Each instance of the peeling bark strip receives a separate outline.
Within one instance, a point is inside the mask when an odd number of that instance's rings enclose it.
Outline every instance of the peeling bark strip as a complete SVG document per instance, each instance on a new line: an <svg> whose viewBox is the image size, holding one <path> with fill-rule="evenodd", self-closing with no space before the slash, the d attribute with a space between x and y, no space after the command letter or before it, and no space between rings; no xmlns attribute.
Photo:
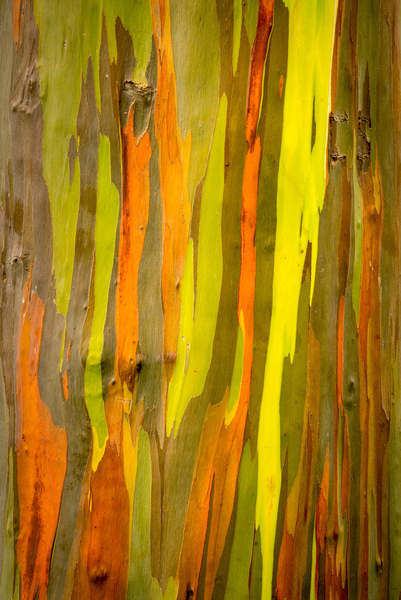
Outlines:
<svg viewBox="0 0 401 600"><path fill-rule="evenodd" d="M151 0L56 4L42 0L0 2L0 77L0 228L2 273L0 347L0 598L16 600L224 600L401 598L401 354L400 350L401 12L398 0L231 0L227 1Z"/></svg>
<svg viewBox="0 0 401 600"><path fill-rule="evenodd" d="M162 282L164 317L164 351L167 356L175 356L177 351L177 343L181 304L181 286L189 233L191 208L187 185L191 140L190 134L186 139L182 140L177 121L176 83L171 35L170 12L170 0L151 0L153 31L158 56L158 87L155 105L155 131L159 154L160 191L163 205L163 259ZM171 376L170 367L167 362L165 366L168 382Z"/></svg>
<svg viewBox="0 0 401 600"><path fill-rule="evenodd" d="M54 425L49 408L41 400L38 384L38 367L44 311L43 303L35 292L30 299L30 285L27 284L23 293L16 368L18 413L17 457L17 476L19 511L20 519L17 546L17 559L20 565L21 579L21 599L46 599L52 549L56 533L67 460L67 439L65 429Z"/></svg>
<svg viewBox="0 0 401 600"><path fill-rule="evenodd" d="M141 136L135 136L134 124L139 102L135 101L129 108L128 122L122 132L123 195L119 253L118 296L116 314L118 373L121 380L121 385L126 387L132 393L137 374L137 351L139 336L138 276L140 263L148 221L150 188L149 183L149 163L151 155L151 146L147 130L143 131Z"/></svg>

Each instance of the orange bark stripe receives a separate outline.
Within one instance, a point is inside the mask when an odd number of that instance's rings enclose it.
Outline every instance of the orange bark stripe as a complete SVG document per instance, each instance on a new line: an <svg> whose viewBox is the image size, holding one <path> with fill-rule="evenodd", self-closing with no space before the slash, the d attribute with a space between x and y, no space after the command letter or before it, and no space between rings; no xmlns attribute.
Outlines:
<svg viewBox="0 0 401 600"><path fill-rule="evenodd" d="M124 464L127 459L124 455L123 424L125 417L124 405L120 398L121 390L117 381L117 385L110 385L105 409L108 428L108 437L103 455L95 471L91 471L89 495L83 504L83 526L81 535L79 555L74 574L73 598L96 600L111 598L118 600L125 600L128 582L129 562L131 509L129 492L125 478ZM139 403L132 411L131 431L133 432L136 444L139 427L142 421L143 403ZM82 493L86 494L85 488Z"/></svg>
<svg viewBox="0 0 401 600"><path fill-rule="evenodd" d="M88 597L92 600L103 598L125 599L128 582L130 521L131 510L128 490L124 475L123 432L123 421L125 417L125 405L121 401L124 396L123 383L132 393L136 380L136 365L139 328L138 277L149 213L150 187L149 176L149 166L151 155L151 146L148 130L137 141L134 131L134 116L135 104L130 109L126 126L121 132L122 144L123 194L119 252L116 322L117 345L115 371L115 381L110 384L105 410L108 432L105 451L95 471L91 473L90 498L85 504L84 524L81 547L74 583L74 594L78 597Z"/></svg>
<svg viewBox="0 0 401 600"><path fill-rule="evenodd" d="M288 598L297 597L292 595L294 572L294 562L295 540L295 535L289 532L287 524L288 518L287 516L289 505L287 500L287 504L285 513L283 533L280 550L278 565L276 594L277 600L283 600Z"/></svg>
<svg viewBox="0 0 401 600"><path fill-rule="evenodd" d="M69 396L68 379L68 374L66 369L63 374L63 388L64 396L65 400L68 400Z"/></svg>
<svg viewBox="0 0 401 600"><path fill-rule="evenodd" d="M50 410L41 400L37 377L44 312L44 304L35 292L29 302L30 284L27 284L24 291L18 341L17 374L18 430L17 445L18 493L20 517L19 534L17 545L17 558L21 568L21 600L46 600L51 556L54 540L56 533L67 460L67 441L65 429L54 426Z"/></svg>
<svg viewBox="0 0 401 600"><path fill-rule="evenodd" d="M214 458L218 444L219 435L223 422L228 399L228 393L226 393L224 401L217 405L208 407L201 436L195 470L187 512L178 570L179 588L177 600L186 600L188 589L192 590L196 598L199 575L203 554L209 514L211 491L214 473Z"/></svg>
<svg viewBox="0 0 401 600"><path fill-rule="evenodd" d="M380 261L382 226L382 220L383 204L379 213L375 204L375 198L372 179L371 167L369 173L363 177L361 189L362 193L363 247L360 305L358 328L358 332L361 342L362 359L366 368L368 361L369 340L368 338L369 320L374 319L372 326L379 329L379 324L378 313L380 305L380 292L378 279L380 272Z"/></svg>
<svg viewBox="0 0 401 600"><path fill-rule="evenodd" d="M89 492L83 489L85 496L83 504L83 523L79 546L79 555L75 568L72 592L72 598L79 600L98 600L106 598L112 598L116 600L125 600L128 579L129 561L129 521L130 517L129 496L124 478L122 459L117 445L111 443L107 439L105 452L95 472L91 472L91 480Z"/></svg>
<svg viewBox="0 0 401 600"><path fill-rule="evenodd" d="M220 433L217 450L214 457L215 485L213 497L213 508L208 547L206 576L204 600L211 599L221 558L224 548L233 508L239 467L242 453L243 441L247 412L247 403L243 403L238 408L233 420L227 428L223 422Z"/></svg>
<svg viewBox="0 0 401 600"><path fill-rule="evenodd" d="M258 180L261 151L260 137L258 137L253 148L248 150L245 161L244 170L242 196L241 219L241 267L239 285L238 308L238 320L240 320L240 312L243 311L245 327L245 345L247 345L247 335L253 336L254 306L255 286L256 264L256 250L254 241L255 237L258 187Z"/></svg>
<svg viewBox="0 0 401 600"><path fill-rule="evenodd" d="M371 165L366 173L360 176L362 207L363 237L362 271L358 331L360 398L359 406L361 435L360 477L360 508L361 520L359 542L359 584L362 594L367 593L369 582L369 551L370 523L369 519L372 491L375 499L375 520L378 530L377 560L381 560L380 552L382 511L387 510L382 487L382 474L389 434L388 422L382 407L381 374L381 296L380 267L383 220L383 197L379 163L376 164L378 187L376 191Z"/></svg>
<svg viewBox="0 0 401 600"><path fill-rule="evenodd" d="M170 7L169 0L151 0L151 6L153 27L158 57L158 91L155 102L155 129L159 150L160 185L163 210L163 248L162 289L164 312L164 352L168 355L176 355L181 307L181 282L183 274L190 226L191 208L187 186L190 146L182 141L181 134L177 123L176 84L170 26Z"/></svg>
<svg viewBox="0 0 401 600"><path fill-rule="evenodd" d="M282 94L284 85L284 82L283 75L280 76L279 87L279 96L280 100L282 98Z"/></svg>
<svg viewBox="0 0 401 600"><path fill-rule="evenodd" d="M21 0L14 0L13 5L13 40L17 50L19 38L19 21L21 4Z"/></svg>
<svg viewBox="0 0 401 600"><path fill-rule="evenodd" d="M246 140L252 149L255 139L262 91L263 75L266 52L272 28L273 22L274 0L260 0L258 10L258 19L256 35L252 50L251 61L251 65L249 79L246 124Z"/></svg>
<svg viewBox="0 0 401 600"><path fill-rule="evenodd" d="M256 254L255 241L258 189L259 168L261 156L261 148L260 137L255 138L261 98L264 63L272 25L274 1L260 0L259 5L257 30L251 58L248 92L248 98L246 122L246 136L248 147L245 160L242 191L241 222L241 263L238 298L238 320L241 324L241 312L243 317L244 331L244 347L243 370L238 407L234 418L227 428L223 426L220 433L219 444L215 459L216 482L213 500L213 509L209 540L205 589L205 600L209 600L212 596L213 588L224 546L233 507L238 472L241 455L250 392L253 356L255 279L256 273Z"/></svg>
<svg viewBox="0 0 401 600"><path fill-rule="evenodd" d="M91 600L100 600L106 598L121 600L125 599L128 580L129 560L129 517L130 513L129 496L125 482L123 466L116 445L111 445L109 439L106 444L106 451L96 471L92 473L90 490L91 496L91 533L87 559L87 565Z"/></svg>
<svg viewBox="0 0 401 600"><path fill-rule="evenodd" d="M23 0L23 7L22 4L22 0L13 0L13 41L15 46L15 50L18 50L22 43L22 38L24 26L26 7L26 0Z"/></svg>
<svg viewBox="0 0 401 600"><path fill-rule="evenodd" d="M242 193L241 222L241 264L238 301L238 321L242 311L244 320L244 355L243 378L241 388L240 402L249 403L249 398L253 353L254 303L255 291L256 257L255 239L256 225L259 168L261 155L261 145L259 137L255 140L262 90L264 63L273 20L274 0L260 0L259 5L257 31L252 51L249 80L246 125L246 137L248 148L245 160Z"/></svg>
<svg viewBox="0 0 401 600"><path fill-rule="evenodd" d="M133 383L138 338L139 320L138 295L138 275L148 220L150 191L149 174L149 163L151 155L151 148L149 136L147 130L140 140L136 141L134 133L133 120L134 109L131 107L126 127L122 132L123 192L123 200L120 239L116 321L117 339L117 358L118 370L120 378L131 390Z"/></svg>

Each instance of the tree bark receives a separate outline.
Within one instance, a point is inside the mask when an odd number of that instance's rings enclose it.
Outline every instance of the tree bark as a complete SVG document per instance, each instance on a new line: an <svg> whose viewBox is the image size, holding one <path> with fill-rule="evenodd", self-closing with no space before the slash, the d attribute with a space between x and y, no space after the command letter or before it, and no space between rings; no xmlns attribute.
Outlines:
<svg viewBox="0 0 401 600"><path fill-rule="evenodd" d="M401 105L400 5L396 0L214 0L155 0L52 3L41 0L4 0L0 4L0 165L0 225L3 275L0 332L0 598L28 600L163 599L241 600L307 598L399 598L401 591L401 486L400 307Z"/></svg>

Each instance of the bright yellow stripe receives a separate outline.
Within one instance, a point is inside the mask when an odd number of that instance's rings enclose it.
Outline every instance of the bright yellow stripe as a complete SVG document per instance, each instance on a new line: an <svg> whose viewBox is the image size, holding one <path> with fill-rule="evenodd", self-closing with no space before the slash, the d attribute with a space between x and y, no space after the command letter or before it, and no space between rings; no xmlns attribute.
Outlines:
<svg viewBox="0 0 401 600"><path fill-rule="evenodd" d="M298 304L304 263L308 241L313 243L312 278L312 290L316 264L319 214L323 204L326 183L326 155L328 120L330 96L330 72L337 4L336 0L289 1L289 35L288 64L283 121L282 143L278 178L276 246L274 263L273 302L270 337L267 356L259 425L258 448L258 490L256 510L256 527L260 526L263 562L263 576L262 599L271 598L271 592L275 536L281 481L280 432L280 398L283 361L285 356L293 357L295 349ZM315 143L311 150L313 114L314 105L316 129Z"/></svg>

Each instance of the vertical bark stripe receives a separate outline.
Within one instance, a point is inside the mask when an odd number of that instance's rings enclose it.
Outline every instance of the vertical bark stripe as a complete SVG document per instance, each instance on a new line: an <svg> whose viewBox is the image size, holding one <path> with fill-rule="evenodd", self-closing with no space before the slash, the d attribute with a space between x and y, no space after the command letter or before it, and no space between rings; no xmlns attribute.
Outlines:
<svg viewBox="0 0 401 600"><path fill-rule="evenodd" d="M19 330L17 369L18 433L17 445L18 495L20 519L17 547L17 559L20 564L21 574L21 600L46 600L51 556L54 541L56 533L67 460L67 439L65 429L54 425L50 411L41 398L37 378L43 320L45 308L39 296L34 292L30 300L30 285L26 284L24 292Z"/></svg>
<svg viewBox="0 0 401 600"><path fill-rule="evenodd" d="M139 140L135 140L134 127L134 105L130 110L126 127L122 132L123 197L120 238L118 284L116 318L117 338L117 355L118 371L122 384L126 384L127 388L132 391L136 374L139 317L138 296L138 276L149 212L150 185L149 180L149 163L151 155L151 149L149 135L147 130Z"/></svg>
<svg viewBox="0 0 401 600"><path fill-rule="evenodd" d="M151 0L152 20L158 58L158 91L155 104L155 128L159 151L160 184L163 209L163 251L162 288L164 312L164 352L168 357L176 356L181 307L181 287L188 241L191 211L191 207L187 185L191 142L190 135L183 142L178 125L177 118L176 84L171 36L170 11L170 0Z"/></svg>

